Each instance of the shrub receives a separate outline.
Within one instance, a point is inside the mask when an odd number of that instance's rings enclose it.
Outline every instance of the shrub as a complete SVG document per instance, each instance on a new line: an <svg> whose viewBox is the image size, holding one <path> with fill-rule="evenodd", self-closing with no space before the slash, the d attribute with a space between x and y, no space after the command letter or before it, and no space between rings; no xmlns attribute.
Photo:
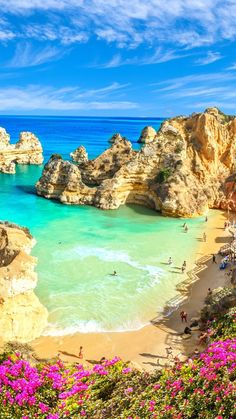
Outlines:
<svg viewBox="0 0 236 419"><path fill-rule="evenodd" d="M170 168L166 168L162 170L158 173L157 177L157 181L158 183L162 183L166 181L169 177L171 174L171 170Z"/></svg>

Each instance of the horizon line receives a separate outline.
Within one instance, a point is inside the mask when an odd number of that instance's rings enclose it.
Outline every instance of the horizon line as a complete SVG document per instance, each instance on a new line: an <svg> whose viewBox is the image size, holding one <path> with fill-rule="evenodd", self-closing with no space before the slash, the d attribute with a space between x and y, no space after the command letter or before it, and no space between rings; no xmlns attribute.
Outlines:
<svg viewBox="0 0 236 419"><path fill-rule="evenodd" d="M63 118L68 118L66 117L73 118L95 118L100 119L98 118L117 119L157 119L157 120L170 118L172 117L156 116L106 116L105 115L101 116L97 116L89 115L91 116L81 115L53 115L33 114L0 114L0 117L44 117Z"/></svg>

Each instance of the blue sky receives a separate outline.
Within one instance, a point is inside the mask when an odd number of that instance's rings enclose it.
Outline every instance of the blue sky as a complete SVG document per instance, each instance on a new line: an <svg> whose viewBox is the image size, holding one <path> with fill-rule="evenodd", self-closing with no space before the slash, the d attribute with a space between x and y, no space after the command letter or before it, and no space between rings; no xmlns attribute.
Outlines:
<svg viewBox="0 0 236 419"><path fill-rule="evenodd" d="M225 113L236 113L236 0L70 0L0 0L0 56L1 62L0 85L0 112L8 114L23 114L139 116L170 116L178 114L188 114L214 105L220 107Z"/></svg>

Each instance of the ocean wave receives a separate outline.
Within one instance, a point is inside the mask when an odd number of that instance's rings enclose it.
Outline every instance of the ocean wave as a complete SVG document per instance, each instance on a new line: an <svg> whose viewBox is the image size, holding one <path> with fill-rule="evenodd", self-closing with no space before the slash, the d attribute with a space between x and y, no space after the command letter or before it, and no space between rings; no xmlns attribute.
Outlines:
<svg viewBox="0 0 236 419"><path fill-rule="evenodd" d="M105 248L91 247L81 246L77 246L73 248L65 251L62 250L54 252L53 256L56 261L60 261L64 260L68 261L73 260L76 258L80 258L82 260L88 257L96 257L101 260L107 262L121 262L130 266L136 269L141 270L145 272L150 276L155 277L162 275L165 271L159 267L152 265L142 265L137 261L131 258L126 252L107 249Z"/></svg>
<svg viewBox="0 0 236 419"><path fill-rule="evenodd" d="M57 324L49 323L47 327L43 332L43 336L54 336L52 337L71 335L78 333L94 333L117 332L117 333L121 332L125 332L139 330L145 326L149 324L149 322L133 321L128 321L124 324L113 328L106 328L100 323L94 320L88 321L80 321L75 324L68 326L62 327Z"/></svg>

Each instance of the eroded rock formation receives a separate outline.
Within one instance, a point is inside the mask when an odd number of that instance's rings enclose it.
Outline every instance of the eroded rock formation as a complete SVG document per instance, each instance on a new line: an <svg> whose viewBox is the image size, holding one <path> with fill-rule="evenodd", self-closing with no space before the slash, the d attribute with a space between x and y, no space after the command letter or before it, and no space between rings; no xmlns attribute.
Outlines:
<svg viewBox="0 0 236 419"><path fill-rule="evenodd" d="M120 133L116 133L112 135L112 136L108 141L108 142L113 144L115 141L119 141L122 140L122 137Z"/></svg>
<svg viewBox="0 0 236 419"><path fill-rule="evenodd" d="M236 211L236 173L233 173L232 175L227 178L222 188L222 198L220 202L220 208L224 209L225 210Z"/></svg>
<svg viewBox="0 0 236 419"><path fill-rule="evenodd" d="M75 149L71 154L70 152L70 156L74 162L79 163L83 163L88 161L88 154L84 146L79 146L79 147Z"/></svg>
<svg viewBox="0 0 236 419"><path fill-rule="evenodd" d="M127 140L119 139L107 150L94 160L82 164L78 167L72 163L53 156L45 166L42 176L36 186L38 194L50 198L57 199L64 203L71 204L88 204L104 209L114 209L125 203L141 204L161 212L165 215L179 217L190 217L202 214L209 208L219 208L226 197L224 192L225 180L236 171L235 165L236 131L236 118L225 115L215 108L211 108L202 113L194 114L189 117L178 117L167 120L163 123L152 141L144 145L139 152L133 151L131 145Z"/></svg>
<svg viewBox="0 0 236 419"><path fill-rule="evenodd" d="M38 260L29 254L35 242L28 230L12 224L0 222L0 227L0 337L5 341L14 341L27 342L37 337L41 334L47 323L47 311L42 305L33 291L37 283L37 274L33 271Z"/></svg>
<svg viewBox="0 0 236 419"><path fill-rule="evenodd" d="M139 143L149 143L155 140L157 134L156 130L152 127L151 126L148 126L144 127L138 140Z"/></svg>
<svg viewBox="0 0 236 419"><path fill-rule="evenodd" d="M15 173L15 164L34 164L38 165L43 163L42 146L39 140L33 133L29 132L21 132L19 140L15 145L10 144L10 136L6 132L5 128L0 128L0 172L6 173L10 174Z"/></svg>

